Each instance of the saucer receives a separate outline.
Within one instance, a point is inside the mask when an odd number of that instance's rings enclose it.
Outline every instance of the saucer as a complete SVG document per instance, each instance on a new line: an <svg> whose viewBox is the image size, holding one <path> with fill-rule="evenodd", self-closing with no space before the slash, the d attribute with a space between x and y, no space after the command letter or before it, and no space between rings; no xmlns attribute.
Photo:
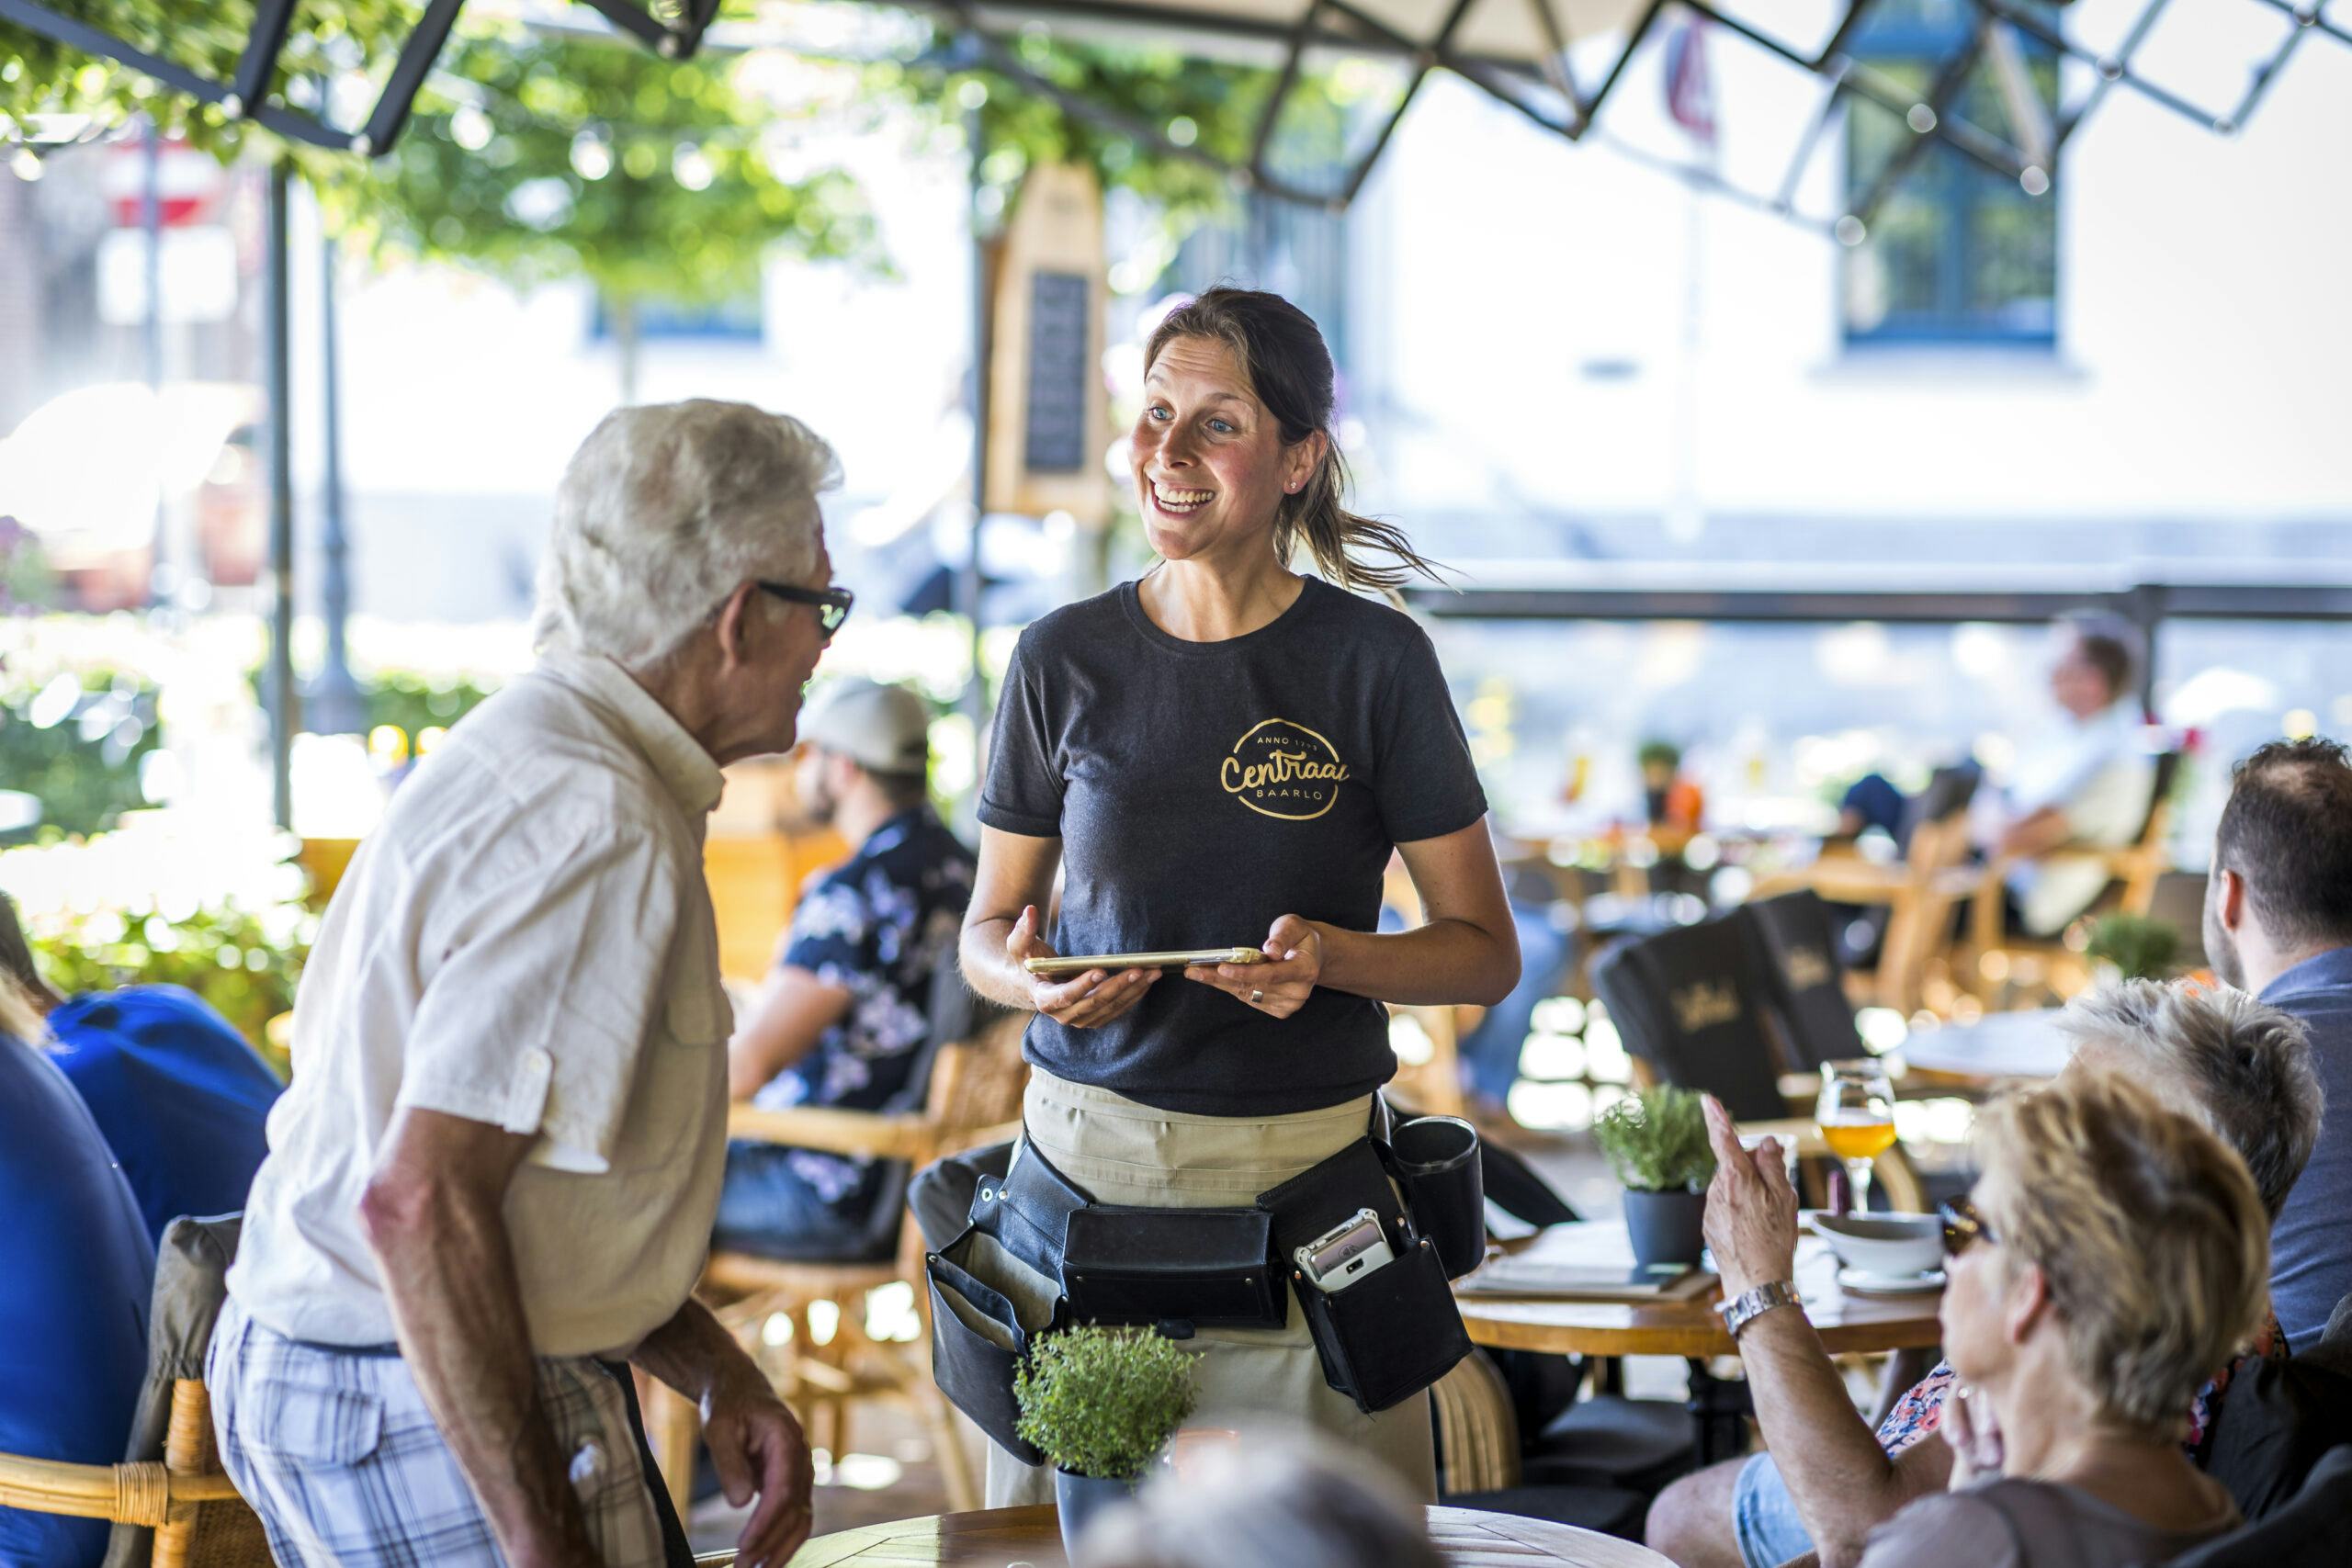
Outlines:
<svg viewBox="0 0 2352 1568"><path fill-rule="evenodd" d="M1947 1280L1943 1270L1934 1269L1913 1275L1886 1275L1866 1272L1851 1268L1840 1268L1835 1280L1841 1290L1854 1293L1871 1295L1900 1295L1929 1292L1940 1290Z"/></svg>

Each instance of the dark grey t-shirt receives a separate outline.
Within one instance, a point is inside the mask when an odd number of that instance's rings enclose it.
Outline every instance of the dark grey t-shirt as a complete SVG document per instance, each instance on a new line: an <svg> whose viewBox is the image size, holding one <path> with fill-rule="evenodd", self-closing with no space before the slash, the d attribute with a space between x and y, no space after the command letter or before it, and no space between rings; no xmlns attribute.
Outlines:
<svg viewBox="0 0 2352 1568"><path fill-rule="evenodd" d="M2236 1507L2217 1483L2199 1481L2211 1493L2211 1514L2204 1524L2180 1530L2160 1529L2074 1485L1995 1476L1958 1491L1933 1495L1914 1502L1870 1534L1860 1568L2128 1568L2165 1562L2235 1528L2241 1522Z"/></svg>
<svg viewBox="0 0 2352 1568"><path fill-rule="evenodd" d="M1296 602L1269 626L1220 643L1185 643L1151 624L1132 583L1052 613L1023 633L1005 679L978 815L983 825L1014 834L1062 838L1067 883L1052 945L1069 954L1260 945L1284 913L1364 932L1376 930L1384 871L1393 846L1448 834L1480 821L1487 805L1430 639L1406 615L1309 578ZM1026 1055L1051 1073L1181 1113L1267 1116L1322 1108L1370 1092L1394 1073L1384 1008L1368 999L1321 988L1289 1020L1275 1020L1214 988L1170 976L1124 1017L1102 1028L1072 1031L1039 1016L1027 1032Z"/></svg>

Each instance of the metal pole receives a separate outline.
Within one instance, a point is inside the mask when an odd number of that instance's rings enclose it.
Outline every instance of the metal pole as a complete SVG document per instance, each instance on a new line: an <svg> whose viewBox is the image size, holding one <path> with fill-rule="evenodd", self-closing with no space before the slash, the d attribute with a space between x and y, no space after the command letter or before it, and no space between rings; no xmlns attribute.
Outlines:
<svg viewBox="0 0 2352 1568"><path fill-rule="evenodd" d="M288 209L290 194L287 164L281 160L271 164L266 186L266 294L265 303L265 370L268 412L271 619L265 696L269 710L274 816L280 828L291 828L290 754L297 716L290 643L293 621L293 506L290 450L290 398Z"/></svg>
<svg viewBox="0 0 2352 1568"><path fill-rule="evenodd" d="M967 556L958 577L956 597L960 612L967 618L971 639L971 677L965 694L965 705L975 725L976 740L984 734L989 714L981 660L983 581L980 558L982 527L987 506L991 326L989 256L978 199L982 189L981 163L984 154L980 110L967 110L966 122L970 161L972 245L971 261L971 405L972 409L971 509Z"/></svg>
<svg viewBox="0 0 2352 1568"><path fill-rule="evenodd" d="M164 378L161 290L163 233L161 184L161 129L152 116L147 118L142 140L142 177L141 224L143 231L146 310L143 344L147 383L157 401L159 430L161 423L160 403ZM152 530L148 595L151 607L169 608L175 597L167 546L168 499L159 482Z"/></svg>
<svg viewBox="0 0 2352 1568"><path fill-rule="evenodd" d="M324 443L322 502L324 641L324 661L308 694L311 727L316 734L351 734L366 730L367 701L348 666L346 636L350 594L345 482L342 469L337 290L338 245L332 236L322 239L322 406Z"/></svg>

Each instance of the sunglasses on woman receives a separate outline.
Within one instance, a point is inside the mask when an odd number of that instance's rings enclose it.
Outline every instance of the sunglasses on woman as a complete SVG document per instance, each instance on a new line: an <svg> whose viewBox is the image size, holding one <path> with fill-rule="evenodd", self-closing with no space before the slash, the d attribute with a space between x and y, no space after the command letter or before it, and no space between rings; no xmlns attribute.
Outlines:
<svg viewBox="0 0 2352 1568"><path fill-rule="evenodd" d="M854 596L852 591L839 587L814 589L759 580L756 586L786 602L812 605L817 609L821 631L826 640L830 640L846 620L854 605Z"/></svg>
<svg viewBox="0 0 2352 1568"><path fill-rule="evenodd" d="M1970 1200L1964 1197L1939 1202L1937 1213L1941 1225L1941 1246L1947 1258L1956 1258L1980 1242L1989 1246L1998 1246L1998 1238Z"/></svg>

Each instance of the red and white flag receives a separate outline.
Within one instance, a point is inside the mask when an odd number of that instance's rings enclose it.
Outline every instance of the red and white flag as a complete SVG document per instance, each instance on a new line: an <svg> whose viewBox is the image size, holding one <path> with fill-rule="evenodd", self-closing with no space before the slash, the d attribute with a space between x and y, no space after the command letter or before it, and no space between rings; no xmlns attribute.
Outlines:
<svg viewBox="0 0 2352 1568"><path fill-rule="evenodd" d="M1692 140L1712 149L1717 141L1714 92L1705 51L1706 23L1696 12L1679 17L1665 39L1665 91L1668 113Z"/></svg>

